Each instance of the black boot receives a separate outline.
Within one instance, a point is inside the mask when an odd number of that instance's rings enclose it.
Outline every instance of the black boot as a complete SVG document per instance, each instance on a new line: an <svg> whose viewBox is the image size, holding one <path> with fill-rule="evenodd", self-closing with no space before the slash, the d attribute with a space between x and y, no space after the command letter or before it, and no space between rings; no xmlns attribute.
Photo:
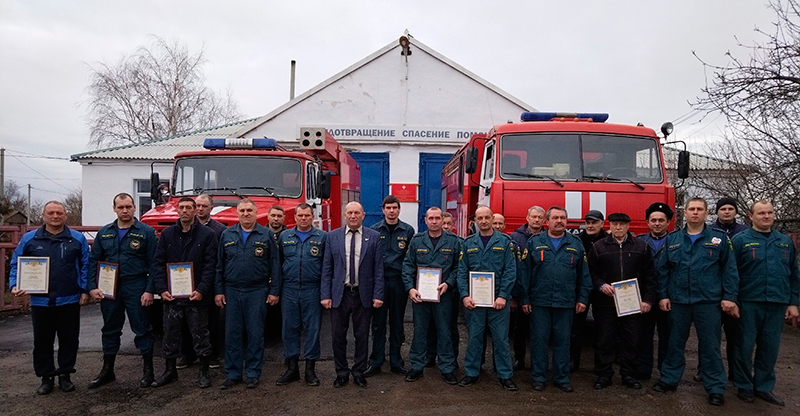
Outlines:
<svg viewBox="0 0 800 416"><path fill-rule="evenodd" d="M294 381L300 380L299 367L299 356L295 356L287 359L287 371L276 381L276 385L281 386L286 385Z"/></svg>
<svg viewBox="0 0 800 416"><path fill-rule="evenodd" d="M166 359L166 364L165 371L159 379L155 381L152 385L154 387L160 387L178 380L178 375L176 365L176 359Z"/></svg>
<svg viewBox="0 0 800 416"><path fill-rule="evenodd" d="M96 378L90 381L88 388L91 389L97 388L103 385L115 380L114 368L116 355L103 355L103 366L100 372Z"/></svg>
<svg viewBox="0 0 800 416"><path fill-rule="evenodd" d="M207 356L205 357L200 357L200 362L199 377L197 383L199 387L203 388L207 388L211 386L211 382L209 372L209 368L210 360Z"/></svg>
<svg viewBox="0 0 800 416"><path fill-rule="evenodd" d="M54 387L54 377L50 376L46 376L41 378L42 382L40 386L36 391L38 395L46 395L51 393Z"/></svg>
<svg viewBox="0 0 800 416"><path fill-rule="evenodd" d="M143 376L140 382L140 388L144 388L151 387L154 381L153 355L152 353L142 355L143 363Z"/></svg>
<svg viewBox="0 0 800 416"><path fill-rule="evenodd" d="M305 381L308 385L313 386L317 386L321 383L315 372L315 368L316 360L306 359L305 362Z"/></svg>
<svg viewBox="0 0 800 416"><path fill-rule="evenodd" d="M74 385L71 381L70 374L62 374L58 376L59 382L59 388L64 392L71 392L75 390L75 386Z"/></svg>

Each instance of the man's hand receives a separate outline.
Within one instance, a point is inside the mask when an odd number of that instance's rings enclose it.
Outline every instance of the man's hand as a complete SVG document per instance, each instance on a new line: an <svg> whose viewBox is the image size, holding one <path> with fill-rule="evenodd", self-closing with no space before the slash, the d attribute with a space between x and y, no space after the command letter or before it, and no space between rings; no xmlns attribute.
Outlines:
<svg viewBox="0 0 800 416"><path fill-rule="evenodd" d="M102 290L98 288L96 289L92 289L89 293L92 299L97 300L102 300L104 294Z"/></svg>
<svg viewBox="0 0 800 416"><path fill-rule="evenodd" d="M725 300L721 300L721 307L724 312L735 318L739 318L739 310L737 304L734 302Z"/></svg>
<svg viewBox="0 0 800 416"><path fill-rule="evenodd" d="M447 283L441 283L437 288L438 291L440 296L445 294L447 292L448 288L448 287Z"/></svg>
<svg viewBox="0 0 800 416"><path fill-rule="evenodd" d="M493 303L493 307L495 310L499 310L503 309L506 305L506 301L505 299L501 297L497 297Z"/></svg>
<svg viewBox="0 0 800 416"><path fill-rule="evenodd" d="M613 297L615 292L612 286L608 284L604 284L601 288L600 291L604 294L610 297Z"/></svg>
<svg viewBox="0 0 800 416"><path fill-rule="evenodd" d="M642 313L648 313L651 309L651 304L647 302L643 302L642 301L641 306Z"/></svg>
<svg viewBox="0 0 800 416"><path fill-rule="evenodd" d="M585 311L587 307L586 304L581 303L577 303L575 308L575 312L577 313L581 313Z"/></svg>
<svg viewBox="0 0 800 416"><path fill-rule="evenodd" d="M409 297L413 303L421 303L422 301L421 296L418 290L417 290L413 288L409 290Z"/></svg>
<svg viewBox="0 0 800 416"><path fill-rule="evenodd" d="M527 305L522 305L522 311L526 314L530 314L532 310L532 306L529 304L525 304Z"/></svg>
<svg viewBox="0 0 800 416"><path fill-rule="evenodd" d="M332 306L332 300L330 299L322 299L321 301L321 305L326 309L330 309Z"/></svg>
<svg viewBox="0 0 800 416"><path fill-rule="evenodd" d="M373 299L373 307L376 308L380 308L384 304L383 300L377 299Z"/></svg>
<svg viewBox="0 0 800 416"><path fill-rule="evenodd" d="M203 298L203 294L196 290L192 292L189 298L190 301L201 301Z"/></svg>
<svg viewBox="0 0 800 416"><path fill-rule="evenodd" d="M671 311L671 304L670 299L663 299L659 301L659 306L662 311L667 312Z"/></svg>
<svg viewBox="0 0 800 416"><path fill-rule="evenodd" d="M141 297L141 305L144 306L148 306L152 305L154 300L154 296L153 294L148 292L144 292Z"/></svg>
<svg viewBox="0 0 800 416"><path fill-rule="evenodd" d="M171 295L169 291L166 291L162 292L160 296L161 296L162 300L167 301L173 301L175 298Z"/></svg>
<svg viewBox="0 0 800 416"><path fill-rule="evenodd" d="M464 298L463 298L462 302L464 306L465 307L469 309L473 309L476 307L474 302L472 298L468 296Z"/></svg>
<svg viewBox="0 0 800 416"><path fill-rule="evenodd" d="M789 305L786 310L785 319L794 327L798 327L800 319L800 312L797 306L793 305Z"/></svg>
<svg viewBox="0 0 800 416"><path fill-rule="evenodd" d="M11 292L14 296L18 297L23 296L27 294L24 290L20 290L15 286L11 289Z"/></svg>
<svg viewBox="0 0 800 416"><path fill-rule="evenodd" d="M90 295L86 293L82 293L80 296L79 304L81 305L85 305L89 303L90 297Z"/></svg>
<svg viewBox="0 0 800 416"><path fill-rule="evenodd" d="M225 307L226 303L226 298L224 294L219 294L217 295L216 295L214 300L216 305L221 308Z"/></svg>
<svg viewBox="0 0 800 416"><path fill-rule="evenodd" d="M279 296L273 295L269 295L267 301L268 304L273 306L277 304L279 301Z"/></svg>

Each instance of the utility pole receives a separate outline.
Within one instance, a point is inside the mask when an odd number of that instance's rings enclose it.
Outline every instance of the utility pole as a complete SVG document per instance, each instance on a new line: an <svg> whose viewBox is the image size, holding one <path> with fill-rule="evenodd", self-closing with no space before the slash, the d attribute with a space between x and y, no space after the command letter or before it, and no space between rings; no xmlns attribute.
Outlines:
<svg viewBox="0 0 800 416"><path fill-rule="evenodd" d="M4 177L5 155L5 150L4 148L0 148L0 197L4 197L4 181L5 175Z"/></svg>
<svg viewBox="0 0 800 416"><path fill-rule="evenodd" d="M26 221L26 225L30 227L31 209L31 185L29 184L27 185L28 191L27 210Z"/></svg>

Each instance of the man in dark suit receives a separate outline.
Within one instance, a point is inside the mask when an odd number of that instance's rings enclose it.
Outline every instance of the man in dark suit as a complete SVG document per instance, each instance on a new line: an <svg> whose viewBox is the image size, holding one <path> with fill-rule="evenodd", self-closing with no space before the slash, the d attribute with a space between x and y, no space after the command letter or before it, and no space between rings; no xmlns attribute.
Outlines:
<svg viewBox="0 0 800 416"><path fill-rule="evenodd" d="M380 232L361 226L365 215L361 203L351 202L346 205L345 217L347 225L329 233L325 245L321 284L321 305L327 309L331 309L332 343L336 376L333 387L341 387L348 383L351 372L357 386L366 387L367 383L364 373L367 366L368 343L370 324L371 310L382 306L384 298L382 248L380 242ZM347 347L347 335L351 314L354 328L355 347L353 368L349 369L346 355Z"/></svg>

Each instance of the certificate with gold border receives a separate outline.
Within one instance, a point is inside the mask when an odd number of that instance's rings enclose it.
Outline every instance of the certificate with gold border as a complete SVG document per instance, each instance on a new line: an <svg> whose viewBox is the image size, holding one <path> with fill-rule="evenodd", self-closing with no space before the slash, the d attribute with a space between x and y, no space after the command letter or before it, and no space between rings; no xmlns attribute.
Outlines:
<svg viewBox="0 0 800 416"><path fill-rule="evenodd" d="M22 290L30 294L47 294L49 291L49 257L21 256L17 258L17 289Z"/></svg>
<svg viewBox="0 0 800 416"><path fill-rule="evenodd" d="M194 290L193 267L193 262L186 262L184 263L167 263L167 270L170 295L175 298L189 298Z"/></svg>
<svg viewBox="0 0 800 416"><path fill-rule="evenodd" d="M611 283L611 285L614 290L614 299L618 317L626 316L641 313L641 298L637 279L629 279L627 280Z"/></svg>
<svg viewBox="0 0 800 416"><path fill-rule="evenodd" d="M98 262L97 271L97 286L103 293L104 298L114 300L116 294L119 265L115 263L103 262Z"/></svg>
<svg viewBox="0 0 800 416"><path fill-rule="evenodd" d="M440 296L438 288L442 281L442 268L435 268L419 267L417 271L417 280L416 288L420 295L421 300L425 302L440 302Z"/></svg>
<svg viewBox="0 0 800 416"><path fill-rule="evenodd" d="M495 274L492 272L470 272L469 277L469 294L473 301L476 307L493 307L495 299Z"/></svg>

